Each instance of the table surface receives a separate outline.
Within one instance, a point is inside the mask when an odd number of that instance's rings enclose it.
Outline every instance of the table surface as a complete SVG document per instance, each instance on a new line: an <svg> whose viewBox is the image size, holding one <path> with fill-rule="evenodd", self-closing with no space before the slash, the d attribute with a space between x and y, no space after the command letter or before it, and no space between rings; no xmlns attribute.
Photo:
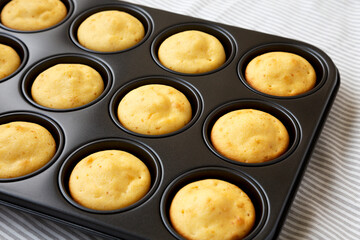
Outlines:
<svg viewBox="0 0 360 240"><path fill-rule="evenodd" d="M278 239L360 239L360 107L360 77L360 1L356 0L339 1L335 0L282 0L278 1L250 0L237 1L221 0L210 1L206 0L129 0L128 2L134 3L243 28L295 39L309 43L323 50L328 54L340 71L341 79L341 86L331 111L316 146L296 196ZM101 239L90 234L35 216L2 206L0 206L0 239Z"/></svg>

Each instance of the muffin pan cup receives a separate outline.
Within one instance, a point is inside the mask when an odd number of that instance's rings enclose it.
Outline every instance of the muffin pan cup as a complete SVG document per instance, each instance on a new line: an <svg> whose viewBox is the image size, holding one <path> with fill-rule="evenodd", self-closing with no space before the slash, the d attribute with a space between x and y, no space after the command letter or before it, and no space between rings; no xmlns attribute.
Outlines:
<svg viewBox="0 0 360 240"><path fill-rule="evenodd" d="M58 23L54 25L47 28L42 29L38 30L30 31L26 31L14 29L7 27L1 23L0 24L1 27L9 31L10 32L29 33L33 33L38 32L47 31L50 29L55 28L68 20L68 19L72 14L74 6L72 0L61 0L65 6L67 10L67 14L64 19L63 19ZM2 10L11 0L4 0L0 2L0 9Z"/></svg>
<svg viewBox="0 0 360 240"><path fill-rule="evenodd" d="M12 48L16 51L19 56L21 61L20 65L17 70L16 70L5 78L0 79L0 82L4 81L8 79L9 79L15 75L26 65L28 57L28 54L26 46L19 40L18 39L13 37L10 35L0 32L0 43L8 46Z"/></svg>
<svg viewBox="0 0 360 240"><path fill-rule="evenodd" d="M23 65L13 74L0 82L0 122L22 120L37 121L52 129L61 146L50 164L39 171L24 178L0 181L0 203L109 238L132 239L181 239L173 230L167 219L169 201L175 190L188 181L214 177L234 183L254 198L257 217L256 224L247 239L276 239L296 191L336 95L340 82L340 76L332 60L320 49L303 42L216 23L133 4L111 0L99 1L67 0L70 11L66 19L56 26L38 32L23 32L10 30L0 24L0 43L16 42L23 57ZM150 164L153 181L150 192L138 203L127 209L110 212L89 211L73 203L66 191L66 177L76 159L89 146L100 146L101 150L115 148L114 141L137 146L129 148L136 155L136 151L149 154L145 163ZM290 148L284 155L273 161L262 164L243 164L226 159L214 150L209 139L210 127L223 112L243 108L252 108L266 111L282 120L290 133ZM180 88L190 97L194 108L193 118L187 126L175 133L152 137L131 133L118 124L115 114L116 104L122 94L141 83L159 83ZM63 111L57 111L38 106L31 99L29 88L36 72L48 64L65 62L72 62L94 63L101 68L102 73L106 78L106 89L102 96L84 107ZM252 57L262 53L275 50L292 52L303 56L314 66L318 80L314 89L302 95L291 97L277 97L261 93L248 86L244 80L243 71ZM90 51L78 46L73 28L77 26L81 15L99 9L109 10L109 6L119 9L135 11L141 14L146 22L146 39L130 49L112 53L102 53ZM158 62L156 54L160 39L172 32L187 30L189 26L199 30L214 32L223 43L227 54L227 60L224 66L208 73L195 75L176 73L165 68Z"/></svg>
<svg viewBox="0 0 360 240"><path fill-rule="evenodd" d="M136 79L126 84L122 87L116 92L111 100L110 105L110 114L115 124L119 126L122 130L135 135L143 137L156 138L170 136L178 133L183 131L192 125L196 121L199 116L201 112L201 100L199 95L196 90L189 85L177 78L172 78L161 76L149 76L144 78ZM133 132L123 126L120 122L118 118L118 108L119 104L123 97L131 91L141 86L149 85L150 84L159 84L172 87L184 94L190 103L192 108L192 117L189 123L188 123L183 127L178 130L166 134L158 135L147 135Z"/></svg>

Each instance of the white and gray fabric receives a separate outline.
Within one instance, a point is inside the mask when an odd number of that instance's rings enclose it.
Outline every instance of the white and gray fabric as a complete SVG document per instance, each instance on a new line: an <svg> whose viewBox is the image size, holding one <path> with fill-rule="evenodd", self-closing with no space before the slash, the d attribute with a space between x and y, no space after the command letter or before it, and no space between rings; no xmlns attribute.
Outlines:
<svg viewBox="0 0 360 240"><path fill-rule="evenodd" d="M320 48L330 56L340 71L341 79L341 85L336 99L316 146L296 196L279 237L280 240L291 239L360 239L360 94L360 27L360 0L280 0L276 1L260 0L244 0L240 1L220 0L129 0L129 2L226 24L304 41ZM0 239L101 239L90 234L82 232L48 220L2 206L0 206Z"/></svg>

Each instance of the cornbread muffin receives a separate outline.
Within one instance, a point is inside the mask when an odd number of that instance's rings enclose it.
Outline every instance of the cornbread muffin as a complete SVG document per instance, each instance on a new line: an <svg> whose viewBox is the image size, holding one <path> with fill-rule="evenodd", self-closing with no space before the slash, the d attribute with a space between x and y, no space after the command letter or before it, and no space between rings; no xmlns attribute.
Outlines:
<svg viewBox="0 0 360 240"><path fill-rule="evenodd" d="M24 31L35 31L44 29L55 25L60 22L65 18L67 14L67 10L64 4L59 0L13 0L6 4L1 13L1 21L4 26L17 30Z"/></svg>
<svg viewBox="0 0 360 240"><path fill-rule="evenodd" d="M27 122L16 121L0 125L0 178L13 178L23 176L33 172L41 168L52 159L56 151L56 144L54 139L50 132L38 124Z"/></svg>
<svg viewBox="0 0 360 240"><path fill-rule="evenodd" d="M99 96L100 96L104 89L104 83L100 74L94 69L86 65L80 64L58 64L49 68L37 76L31 88L31 93L34 101L43 106L56 109L67 109L82 106L94 100Z"/></svg>
<svg viewBox="0 0 360 240"><path fill-rule="evenodd" d="M70 193L73 199L80 204L88 208L96 210L114 210L126 207L140 200L149 190L151 181L151 177L148 169L142 161L130 153L118 150L106 150L91 154L80 161L75 167L70 175L69 184Z"/></svg>
<svg viewBox="0 0 360 240"><path fill-rule="evenodd" d="M286 52L269 52L256 57L247 65L245 72L245 77L250 86L259 91L270 95L279 96L293 96L305 93L313 88L316 83L316 74L314 69L310 63L305 59L298 55Z"/></svg>
<svg viewBox="0 0 360 240"><path fill-rule="evenodd" d="M105 52L111 52L123 50L131 47L137 44L144 38L145 32L144 27L138 19L125 12L114 10L109 11L104 11L96 13L87 18L79 27L77 34L79 43L83 46L94 51Z"/></svg>
<svg viewBox="0 0 360 240"><path fill-rule="evenodd" d="M17 70L21 63L21 60L19 56L15 50L9 46L2 44L0 44L0 80L10 75Z"/></svg>
<svg viewBox="0 0 360 240"><path fill-rule="evenodd" d="M149 135L160 135L176 131L183 127L191 120L192 114L191 106L185 95L173 87L159 84L149 84L137 88L129 92L125 96L120 102L118 108L118 118L121 124L126 128L137 133Z"/></svg>
<svg viewBox="0 0 360 240"><path fill-rule="evenodd" d="M278 157L287 150L289 143L289 136L286 128L277 118L267 113L258 110L250 109L242 109L227 113L218 119L215 123L211 131L211 141L214 147L219 153L228 158L237 161L247 163L259 163L272 160Z"/></svg>
<svg viewBox="0 0 360 240"><path fill-rule="evenodd" d="M158 52L158 57L162 65L177 72L192 74L196 74L208 72L218 68L226 61L226 55L223 46L219 40L210 34L195 30L190 30L175 34L167 38L160 46Z"/></svg>
<svg viewBox="0 0 360 240"><path fill-rule="evenodd" d="M228 182L215 179L206 179L190 183L182 188L175 196L171 204L169 214L171 223L176 231L185 238L191 240L203 240L207 239L216 240L235 240L244 238L251 231L255 221L255 210L250 198L238 187Z"/></svg>

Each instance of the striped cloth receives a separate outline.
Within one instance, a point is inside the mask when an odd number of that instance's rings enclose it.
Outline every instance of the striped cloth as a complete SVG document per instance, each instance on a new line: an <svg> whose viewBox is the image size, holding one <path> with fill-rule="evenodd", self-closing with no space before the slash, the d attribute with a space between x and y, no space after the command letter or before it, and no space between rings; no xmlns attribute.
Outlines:
<svg viewBox="0 0 360 240"><path fill-rule="evenodd" d="M213 1L205 0L130 0L130 2L226 24L304 41L314 45L325 51L333 60L339 69L341 76L341 86L334 104L318 142L290 211L280 235L278 239L360 239L360 106L360 66L360 0L319 0L315 1L299 0L283 0L277 1L255 0L230 1L226 0L217 0ZM1 206L0 211L0 239L100 239L89 234L37 217Z"/></svg>

